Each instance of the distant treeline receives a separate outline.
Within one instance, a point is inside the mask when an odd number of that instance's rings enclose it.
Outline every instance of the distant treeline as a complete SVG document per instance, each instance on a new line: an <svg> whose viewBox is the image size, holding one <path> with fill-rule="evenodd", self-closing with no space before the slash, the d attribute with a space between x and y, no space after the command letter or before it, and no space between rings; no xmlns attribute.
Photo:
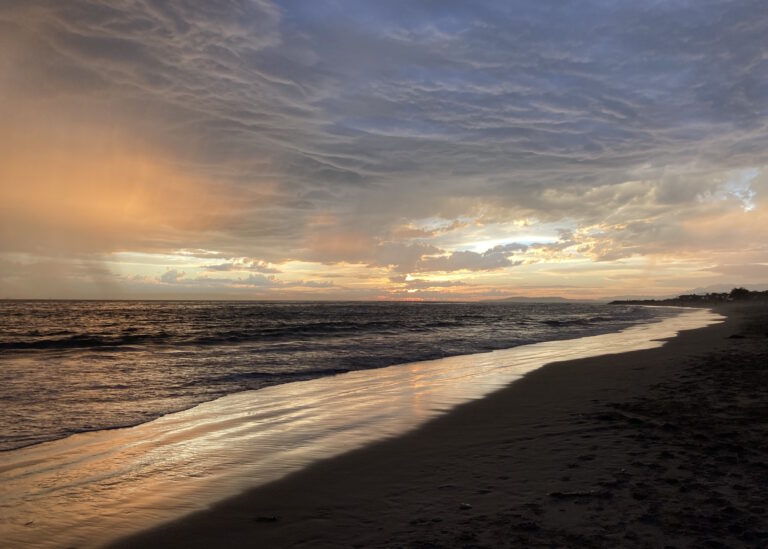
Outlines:
<svg viewBox="0 0 768 549"><path fill-rule="evenodd" d="M734 288L730 292L699 294L693 294L681 295L675 298L662 299L636 300L618 300L610 302L613 304L631 304L654 305L669 305L684 306L709 305L739 302L759 302L768 303L768 291L751 291L744 288Z"/></svg>

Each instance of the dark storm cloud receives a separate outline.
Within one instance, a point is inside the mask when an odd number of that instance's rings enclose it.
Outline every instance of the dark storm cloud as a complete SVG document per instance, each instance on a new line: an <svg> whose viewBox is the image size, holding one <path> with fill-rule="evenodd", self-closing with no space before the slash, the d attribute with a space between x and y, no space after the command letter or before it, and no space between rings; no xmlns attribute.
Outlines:
<svg viewBox="0 0 768 549"><path fill-rule="evenodd" d="M256 256L273 261L292 258L358 261L426 270L493 269L511 265L507 253L460 252L424 260L419 245L384 244L384 235L402 220L438 216L451 219L492 206L502 217L518 211L544 220L571 219L577 223L630 222L677 208L683 218L694 196L717 196L728 171L763 165L768 142L768 18L764 1L572 2L312 2L226 1L74 0L48 3L6 2L0 17L4 43L11 43L5 63L14 79L7 87L30 103L53 104L60 110L87 105L96 117L128 129L177 159L177 163L228 188L269 187L269 198L244 196L238 215L226 217L213 244L235 256ZM326 254L306 245L315 211L334 214L345 231L359 233L377 243L375 252L334 248ZM657 234L653 249L674 247L669 235ZM648 228L640 224L635 232L649 235Z"/></svg>

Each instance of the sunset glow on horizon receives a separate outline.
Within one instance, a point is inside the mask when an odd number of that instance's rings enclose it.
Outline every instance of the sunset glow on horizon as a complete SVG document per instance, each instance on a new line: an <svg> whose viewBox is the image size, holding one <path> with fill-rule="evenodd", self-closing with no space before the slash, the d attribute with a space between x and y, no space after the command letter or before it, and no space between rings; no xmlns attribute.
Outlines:
<svg viewBox="0 0 768 549"><path fill-rule="evenodd" d="M625 296L669 296L697 289L768 288L768 23L762 2L715 3L594 1L564 5L539 2L419 3L230 1L226 3L77 0L65 2L8 2L0 12L0 298L427 300L476 300L518 296L561 296L581 300Z"/></svg>

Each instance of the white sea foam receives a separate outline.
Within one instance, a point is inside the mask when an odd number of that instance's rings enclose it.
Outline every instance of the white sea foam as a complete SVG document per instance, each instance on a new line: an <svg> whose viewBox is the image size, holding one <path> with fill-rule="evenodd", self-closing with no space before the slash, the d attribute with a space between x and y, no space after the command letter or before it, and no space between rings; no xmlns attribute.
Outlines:
<svg viewBox="0 0 768 549"><path fill-rule="evenodd" d="M682 310L679 315L659 322L635 326L618 333L526 345L510 349L359 371L234 394L132 428L92 432L0 454L0 539L11 547L93 546L205 507L237 492L280 478L318 460L328 458L377 440L403 433L460 404L481 397L550 362L658 347L680 330L696 328L721 321L723 317L706 310Z"/></svg>

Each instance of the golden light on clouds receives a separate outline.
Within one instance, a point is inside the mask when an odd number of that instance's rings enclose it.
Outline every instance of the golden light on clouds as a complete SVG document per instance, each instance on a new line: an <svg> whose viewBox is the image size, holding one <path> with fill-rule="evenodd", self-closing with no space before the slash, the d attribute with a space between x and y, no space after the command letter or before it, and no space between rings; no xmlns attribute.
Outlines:
<svg viewBox="0 0 768 549"><path fill-rule="evenodd" d="M549 46L521 41L510 51L509 35L520 35L517 9L454 13L448 4L410 19L328 5L323 12L334 25L316 24L312 3L287 5L236 0L220 11L194 0L161 11L146 3L73 0L47 4L17 3L0 15L0 297L206 297L269 299L480 299L522 294L603 297L639 292L666 296L700 287L768 284L768 154L765 71L758 70L766 34L750 23L760 18L716 5L699 6L693 18L684 4L638 11L629 2L608 12L586 6L577 13L530 11L524 23ZM714 41L704 21L717 21L721 39Z"/></svg>
<svg viewBox="0 0 768 549"><path fill-rule="evenodd" d="M143 150L128 141L104 135L95 130L87 134L76 128L70 136L41 135L41 129L25 127L6 133L0 139L0 178L4 183L0 189L0 214L3 218L2 229L3 248L14 250L42 249L77 252L109 252L163 248L178 240L178 235L185 232L200 234L216 226L234 208L235 200L215 184L192 177L151 151Z"/></svg>

